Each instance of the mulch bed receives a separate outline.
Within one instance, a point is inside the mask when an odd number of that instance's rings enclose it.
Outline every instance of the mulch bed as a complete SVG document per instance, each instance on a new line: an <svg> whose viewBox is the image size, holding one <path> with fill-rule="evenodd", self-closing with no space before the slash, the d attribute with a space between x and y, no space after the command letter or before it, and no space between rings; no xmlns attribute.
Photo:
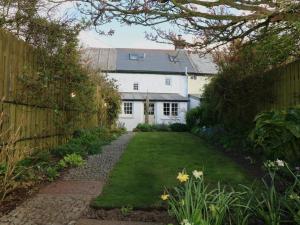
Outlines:
<svg viewBox="0 0 300 225"><path fill-rule="evenodd" d="M261 161L257 159L256 158L254 163L250 163L252 162L245 157L248 157L242 154L237 151L233 150L226 150L223 148L220 147L216 149L220 149L223 153L223 154L230 158L234 161L239 165L245 169L252 177L257 178L262 178L264 175L265 174L263 170L262 169L263 162L261 162Z"/></svg>
<svg viewBox="0 0 300 225"><path fill-rule="evenodd" d="M0 203L0 217L5 216L3 215L7 214L25 201L30 198L37 193L44 184L37 184L37 185L26 188L23 188L17 189L8 195L4 201Z"/></svg>
<svg viewBox="0 0 300 225"><path fill-rule="evenodd" d="M127 213L122 213L122 210L118 208L108 209L99 209L89 208L89 209L83 217L85 218L92 219L106 220L119 221L127 221L148 222L156 222L166 224L177 224L176 220L175 219L170 217L167 211L168 210L158 209L138 209L131 211Z"/></svg>

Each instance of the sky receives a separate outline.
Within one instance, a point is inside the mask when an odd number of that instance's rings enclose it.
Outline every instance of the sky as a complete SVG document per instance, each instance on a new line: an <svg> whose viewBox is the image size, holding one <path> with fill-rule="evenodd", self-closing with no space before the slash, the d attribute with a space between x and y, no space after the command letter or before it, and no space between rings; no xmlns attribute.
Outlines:
<svg viewBox="0 0 300 225"><path fill-rule="evenodd" d="M145 32L151 32L152 29L141 26L131 26L121 25L115 22L107 26L103 26L103 30L109 30L109 28L113 28L115 30L115 34L112 36L107 36L101 35L94 31L95 30L90 30L82 31L79 36L80 42L83 47L91 47L114 48L137 48L160 49L171 49L175 48L172 45L162 44L147 40L145 37Z"/></svg>
<svg viewBox="0 0 300 225"><path fill-rule="evenodd" d="M137 48L160 49L171 49L175 48L171 45L166 44L162 44L147 40L145 37L145 32L151 32L151 27L146 27L134 25L130 26L126 25L122 25L115 21L114 21L109 24L98 28L105 31L113 29L116 33L112 36L106 36L98 34L94 29L82 31L79 36L80 44L84 47L90 47L113 48ZM67 14L76 15L80 16L78 12L75 8L74 3L69 2L59 6L59 10L54 13L59 17L63 16ZM168 25L164 25L167 29L169 29Z"/></svg>

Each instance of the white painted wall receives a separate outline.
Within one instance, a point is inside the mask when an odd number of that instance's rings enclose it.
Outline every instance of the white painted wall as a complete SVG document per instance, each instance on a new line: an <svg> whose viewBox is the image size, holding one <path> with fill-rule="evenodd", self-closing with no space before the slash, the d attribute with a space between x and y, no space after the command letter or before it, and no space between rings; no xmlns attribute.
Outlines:
<svg viewBox="0 0 300 225"><path fill-rule="evenodd" d="M136 102L132 101L133 105L133 114L131 115L124 115L123 110L124 102L122 102L122 112L119 116L118 122L123 125L125 126L128 131L132 131L139 123L143 123L145 122L144 109L144 102L134 101ZM185 115L187 111L188 106L188 102L178 102L178 106L179 114L177 117L171 116L165 116L163 113L163 103L165 102L155 102L155 124L162 124L181 123L185 123ZM131 101L127 101L125 102L129 102Z"/></svg>
<svg viewBox="0 0 300 225"><path fill-rule="evenodd" d="M156 124L162 124L181 123L185 123L185 116L187 111L188 103L186 102L178 102L178 111L179 113L177 117L171 116L165 116L163 113L163 103L165 102L157 102L156 105Z"/></svg>
<svg viewBox="0 0 300 225"><path fill-rule="evenodd" d="M190 76L189 75L188 84L189 90L189 94L202 94L204 90L205 85L209 83L211 80L212 76L196 76L197 79L195 80Z"/></svg>
<svg viewBox="0 0 300 225"><path fill-rule="evenodd" d="M191 97L189 97L190 102L189 103L189 109L192 109L196 107L200 106L200 99Z"/></svg>
<svg viewBox="0 0 300 225"><path fill-rule="evenodd" d="M122 101L122 112L119 116L118 122L124 125L128 131L132 131L139 123L144 123L144 103L142 102L132 102L133 104L133 114L131 115L126 115L123 113L124 111L123 109L124 105ZM131 101L127 101L125 102L129 102Z"/></svg>
<svg viewBox="0 0 300 225"><path fill-rule="evenodd" d="M138 92L161 93L177 93L187 98L187 80L186 76L182 75L174 75L152 74L141 74L119 73L108 73L108 78L115 79L118 86L120 92ZM137 91L133 90L133 84L138 82L139 86L139 90ZM166 77L171 79L171 85L169 86L165 84Z"/></svg>

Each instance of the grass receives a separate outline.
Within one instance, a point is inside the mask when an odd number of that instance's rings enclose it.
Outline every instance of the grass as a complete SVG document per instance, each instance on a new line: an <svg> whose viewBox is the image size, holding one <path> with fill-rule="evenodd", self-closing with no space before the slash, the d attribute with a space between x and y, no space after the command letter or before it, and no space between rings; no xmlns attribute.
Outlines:
<svg viewBox="0 0 300 225"><path fill-rule="evenodd" d="M224 184L230 184L234 185L243 183L244 184L248 183L250 179L246 173L241 167L221 153L215 150L198 137L188 133L162 132L150 132L146 133L138 133L131 141L121 159L111 173L109 180L101 195L92 202L93 207L102 208L120 207L129 205L138 208L159 207L162 203L159 198L165 187L172 187L179 183L176 179L177 173L185 168L189 174L195 169L204 171L205 179L210 183L215 184L220 181Z"/></svg>

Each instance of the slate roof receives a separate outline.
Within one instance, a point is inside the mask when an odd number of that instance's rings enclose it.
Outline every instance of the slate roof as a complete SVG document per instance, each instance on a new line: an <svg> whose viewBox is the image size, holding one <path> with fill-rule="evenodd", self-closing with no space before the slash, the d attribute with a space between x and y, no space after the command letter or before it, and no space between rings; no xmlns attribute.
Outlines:
<svg viewBox="0 0 300 225"><path fill-rule="evenodd" d="M188 102L188 98L175 93L150 93L132 92L121 92L121 99L124 101L145 101L148 95L149 100L152 101L164 101L183 102Z"/></svg>
<svg viewBox="0 0 300 225"><path fill-rule="evenodd" d="M189 74L204 75L217 73L217 67L213 62L211 56L199 57L198 55L189 53L184 50L167 50L145 49L136 49L118 48L114 49L110 48L88 48L82 51L83 60L89 63L93 69L100 70L104 72L134 73L166 74L180 74L185 75L186 69ZM130 59L131 55L138 58L135 60Z"/></svg>

